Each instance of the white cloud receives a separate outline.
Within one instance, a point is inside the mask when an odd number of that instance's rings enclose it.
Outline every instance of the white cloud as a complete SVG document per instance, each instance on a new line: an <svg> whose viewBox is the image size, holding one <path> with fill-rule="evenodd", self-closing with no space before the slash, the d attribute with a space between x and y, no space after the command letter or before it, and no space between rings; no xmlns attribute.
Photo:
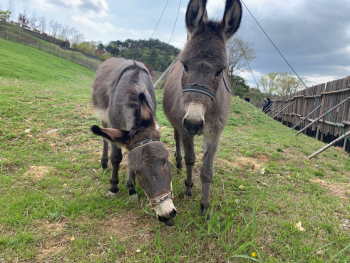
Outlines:
<svg viewBox="0 0 350 263"><path fill-rule="evenodd" d="M117 27L107 22L101 22L103 23L95 22L85 17L79 16L73 16L72 19L85 25L98 32L103 33L112 32L110 31L117 32L124 32L125 30L123 28Z"/></svg>
<svg viewBox="0 0 350 263"><path fill-rule="evenodd" d="M172 45L180 49L183 49L185 44L187 41L187 34L182 34L182 35L173 37L170 43Z"/></svg>

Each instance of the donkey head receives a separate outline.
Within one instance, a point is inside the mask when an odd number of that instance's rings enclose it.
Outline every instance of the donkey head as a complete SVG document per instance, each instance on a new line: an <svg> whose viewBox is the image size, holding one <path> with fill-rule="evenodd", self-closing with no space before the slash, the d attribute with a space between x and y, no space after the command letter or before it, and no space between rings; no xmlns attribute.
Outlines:
<svg viewBox="0 0 350 263"><path fill-rule="evenodd" d="M227 62L226 43L230 37L232 37L239 27L242 15L242 7L239 0L227 0L223 18L220 22L208 20L206 9L206 0L191 0L188 5L186 15L186 25L188 33L188 40L182 53L180 60L183 65L182 83L183 91L183 100L185 107L186 113L183 119L183 126L190 135L200 134L205 124L205 113L211 106L215 98L215 94L223 77L223 72L227 67Z"/></svg>
<svg viewBox="0 0 350 263"><path fill-rule="evenodd" d="M176 209L173 204L172 183L173 174L172 173L172 165L168 160L168 152L164 145L160 140L160 133L158 129L155 117L143 92L138 95L129 92L129 98L128 105L135 109L134 120L134 125L130 131L124 131L119 129L109 128L101 128L97 126L92 126L91 129L94 134L101 136L121 148L125 148L129 150L128 157L128 166L129 170L135 173L139 184L149 199L151 205L156 212L159 221L162 221L169 225L174 225L173 219L176 215Z"/></svg>

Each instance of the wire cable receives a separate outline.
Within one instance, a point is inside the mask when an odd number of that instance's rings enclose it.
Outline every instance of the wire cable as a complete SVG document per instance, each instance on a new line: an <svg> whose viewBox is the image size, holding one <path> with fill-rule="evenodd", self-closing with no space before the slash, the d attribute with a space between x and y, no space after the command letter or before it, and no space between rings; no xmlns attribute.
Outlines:
<svg viewBox="0 0 350 263"><path fill-rule="evenodd" d="M251 73L253 77L258 89L259 89L259 87L255 77L248 61L244 51L241 45L239 38L236 36L235 37L239 45L246 60Z"/></svg>
<svg viewBox="0 0 350 263"><path fill-rule="evenodd" d="M162 17L167 5L169 1L170 0L167 0L167 1L162 12L160 17L152 34L150 38L151 40L155 32Z"/></svg>
<svg viewBox="0 0 350 263"><path fill-rule="evenodd" d="M168 42L168 44L163 57L162 60L158 69L159 72L161 68L161 66L163 62L169 46L171 39L173 35L173 33L175 29L177 22L180 8L181 4L181 0L179 0L179 5L176 18L175 22L170 38Z"/></svg>
<svg viewBox="0 0 350 263"><path fill-rule="evenodd" d="M247 10L253 18L265 35L269 40L278 52L282 57L287 64L292 70L306 88L319 104L331 119L340 130L345 136L348 140L350 143L350 139L346 134L341 128L338 124L332 117L329 113L324 107L321 103L316 97L313 93L306 85L294 69L289 63L274 43L267 34L259 23L250 11L244 2L241 0L243 4Z"/></svg>

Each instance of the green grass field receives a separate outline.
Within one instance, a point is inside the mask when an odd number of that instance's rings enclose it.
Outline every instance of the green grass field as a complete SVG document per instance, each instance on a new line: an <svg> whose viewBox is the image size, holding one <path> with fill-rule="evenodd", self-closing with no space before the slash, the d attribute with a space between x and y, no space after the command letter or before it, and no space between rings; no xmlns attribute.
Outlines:
<svg viewBox="0 0 350 263"><path fill-rule="evenodd" d="M129 203L126 182L127 167L125 156L121 166L120 191L117 199L111 201L105 197L109 188L110 169L103 173L99 162L102 152L102 141L89 131L89 126L100 123L93 114L90 99L94 73L73 63L27 47L0 39L0 262L345 262L350 262L350 201L350 159L347 153L338 148L332 148L310 161L306 156L322 147L323 143L302 134L296 138L290 129L264 115L255 107L238 98L233 98L228 124L224 131L217 157L211 195L211 221L207 224L203 223L199 208L201 187L199 176L202 152L202 138L197 136L195 146L198 160L195 166L193 196L190 200L183 197L185 175L174 172L175 205L179 211L173 228L157 222L154 212L148 208L145 194L139 189L140 204ZM157 115L162 134L162 139L173 157L175 149L172 130L162 111L162 92L157 90ZM295 226L300 221L304 231Z"/></svg>

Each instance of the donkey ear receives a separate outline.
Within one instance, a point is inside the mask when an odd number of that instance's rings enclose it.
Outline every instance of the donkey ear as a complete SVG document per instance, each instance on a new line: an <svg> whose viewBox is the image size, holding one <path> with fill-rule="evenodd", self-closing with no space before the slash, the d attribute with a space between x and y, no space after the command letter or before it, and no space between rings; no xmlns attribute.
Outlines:
<svg viewBox="0 0 350 263"><path fill-rule="evenodd" d="M231 37L234 35L234 34L238 29L240 25L242 16L242 6L240 2L240 0L227 0L226 3L224 15L223 19L221 22L221 26L222 34L224 38L226 41Z"/></svg>
<svg viewBox="0 0 350 263"><path fill-rule="evenodd" d="M200 32L203 28L203 20L206 20L207 18L206 6L207 0L191 0L188 5L186 13L186 25L189 35L190 36Z"/></svg>
<svg viewBox="0 0 350 263"><path fill-rule="evenodd" d="M100 128L99 126L95 125L94 124L91 128L91 130L94 134L102 137L115 144L119 147L121 148L122 147L127 148L127 147L129 143L129 136L128 138L129 133L128 131L118 130L120 129L108 128Z"/></svg>
<svg viewBox="0 0 350 263"><path fill-rule="evenodd" d="M155 125L155 117L152 110L151 109L144 93L140 93L139 96L140 105L141 115L141 126L146 128Z"/></svg>

